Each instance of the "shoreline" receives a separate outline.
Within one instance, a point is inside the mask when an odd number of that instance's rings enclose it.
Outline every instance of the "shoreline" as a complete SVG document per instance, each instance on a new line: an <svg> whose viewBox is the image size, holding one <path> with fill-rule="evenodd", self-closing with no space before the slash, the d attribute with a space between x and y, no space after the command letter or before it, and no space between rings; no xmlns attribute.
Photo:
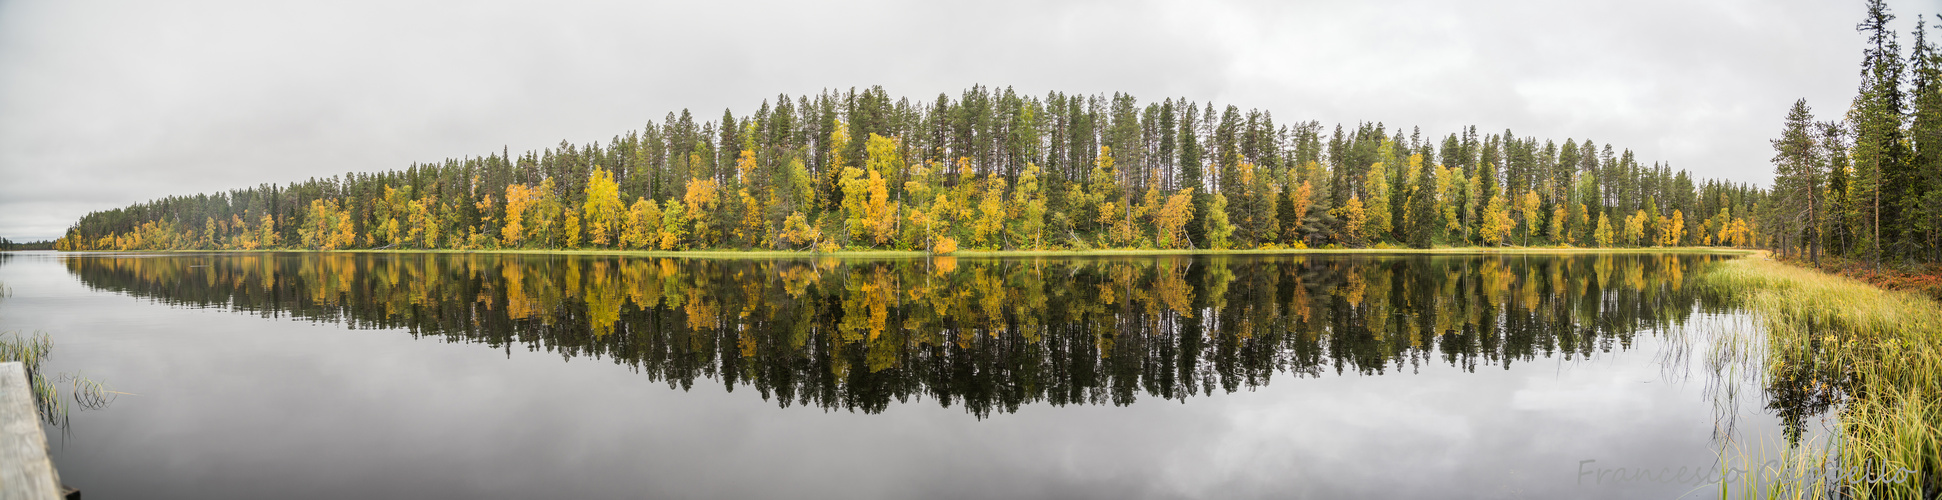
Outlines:
<svg viewBox="0 0 1942 500"><path fill-rule="evenodd" d="M1210 255L1474 255L1504 254L1519 255L1550 254L1686 254L1753 255L1762 252L1754 249L1699 247L1589 248L1585 247L1443 247L1437 248L1289 249L1203 250L1169 249L1030 250L963 250L941 255L912 250L843 250L832 252L781 250L682 250L678 251L605 249L489 249L467 250L443 249L357 249L335 250L283 249L248 250L222 249L134 250L125 251L111 250L55 251L61 253L85 254L158 253L165 254L226 253L393 254L519 254L542 255L602 255L648 257L707 258L791 258L810 257L865 258L962 257L970 258Z"/></svg>
<svg viewBox="0 0 1942 500"><path fill-rule="evenodd" d="M1892 497L1931 488L1942 478L1942 455L1937 454L1942 438L1942 347L1942 303L1912 291L1890 289L1842 275L1778 260L1764 254L1756 258L1734 259L1698 277L1695 282L1750 312L1763 332L1759 340L1768 357L1763 379L1790 381L1805 390L1834 400L1828 411L1834 422L1828 429L1841 445L1808 450L1784 464L1790 471L1811 473L1831 467L1852 470L1868 467L1900 467L1917 473L1912 484L1859 486ZM1830 486L1856 486L1851 484L1797 482L1780 486L1786 496L1818 497Z"/></svg>

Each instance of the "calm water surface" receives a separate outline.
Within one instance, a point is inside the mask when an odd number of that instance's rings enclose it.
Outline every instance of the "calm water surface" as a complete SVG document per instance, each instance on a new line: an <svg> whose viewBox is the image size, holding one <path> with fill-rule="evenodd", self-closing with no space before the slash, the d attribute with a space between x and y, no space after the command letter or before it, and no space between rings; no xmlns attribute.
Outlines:
<svg viewBox="0 0 1942 500"><path fill-rule="evenodd" d="M1622 467L1713 467L1724 440L1773 440L1783 427L1753 382L1712 376L1692 332L1746 328L1745 318L1693 292L1686 282L1719 257L1694 255L1517 255L713 260L582 256L411 254L208 254L131 255L24 253L0 258L0 279L14 294L0 301L0 331L47 331L56 347L48 371L84 374L128 393L103 410L76 412L65 429L49 431L63 480L93 498L1637 498L1712 497L1691 484L1601 482L1583 471Z"/></svg>

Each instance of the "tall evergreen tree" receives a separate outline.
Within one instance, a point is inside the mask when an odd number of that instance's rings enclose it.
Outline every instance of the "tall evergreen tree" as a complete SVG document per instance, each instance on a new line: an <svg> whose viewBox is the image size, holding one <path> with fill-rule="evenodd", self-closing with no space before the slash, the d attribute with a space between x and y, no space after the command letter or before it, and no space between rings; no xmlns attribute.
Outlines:
<svg viewBox="0 0 1942 500"><path fill-rule="evenodd" d="M1820 220L1822 182L1824 165L1818 154L1821 150L1816 143L1813 116L1804 98L1796 101L1786 118L1781 137L1771 141L1776 153L1772 160L1776 169L1774 192L1784 206L1777 208L1783 212L1779 220L1783 228L1781 250L1787 253L1804 243L1811 258L1818 266L1821 238L1816 221Z"/></svg>
<svg viewBox="0 0 1942 500"><path fill-rule="evenodd" d="M1926 38L1927 26L1925 22L1918 22L1914 47L1910 55L1912 88L1912 108L1908 134L1913 149L1909 163L1909 179L1905 187L1903 210L1909 215L1909 246L1920 253L1919 258L1930 262L1942 261L1942 52Z"/></svg>
<svg viewBox="0 0 1942 500"><path fill-rule="evenodd" d="M1827 162L1828 181L1823 198L1827 203L1827 209L1818 223L1822 228L1822 245L1838 255L1849 255L1853 247L1853 229L1856 225L1856 212L1850 197L1850 178L1852 169L1849 159L1849 150L1846 144L1847 127L1840 121L1819 122L1821 155Z"/></svg>
<svg viewBox="0 0 1942 500"><path fill-rule="evenodd" d="M1866 230L1861 241L1871 259L1878 264L1884 255L1892 257L1911 250L1905 246L1903 213L1905 186L1909 180L1907 147L1903 135L1904 110L1903 67L1897 34L1887 26L1895 17L1889 10L1884 0L1869 0L1867 19L1856 27L1868 37L1868 47L1864 52L1861 86L1850 112L1850 121L1854 124L1856 135L1853 153L1857 176L1853 179L1856 198L1863 208Z"/></svg>
<svg viewBox="0 0 1942 500"><path fill-rule="evenodd" d="M1409 197L1409 217L1410 225L1409 244L1416 248L1430 248L1443 227L1443 222L1439 209L1436 169L1434 165L1418 165L1419 161L1412 161L1412 172L1415 178ZM1420 159L1422 155L1415 155L1412 159Z"/></svg>

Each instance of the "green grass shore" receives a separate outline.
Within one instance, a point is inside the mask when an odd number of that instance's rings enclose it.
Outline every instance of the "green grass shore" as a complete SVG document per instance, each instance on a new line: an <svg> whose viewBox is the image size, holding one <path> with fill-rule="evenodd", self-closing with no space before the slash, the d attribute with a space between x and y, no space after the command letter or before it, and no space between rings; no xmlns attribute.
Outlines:
<svg viewBox="0 0 1942 500"><path fill-rule="evenodd" d="M1579 247L1441 247L1425 249L1405 248L1197 250L1175 249L1011 250L960 250L943 256L975 258L982 257L1057 257L1183 255L1290 255L1313 254L1664 254L1706 254L1739 255L1754 254L1754 250L1712 247L1589 248ZM278 252L305 253L346 253L539 254L706 258L791 258L814 257L855 258L911 258L933 255L923 251L857 249L828 252L812 251L719 249L670 251L606 249L486 249L464 250L442 249L369 249L321 250L296 249L236 250L203 249L197 250L79 251L73 253L255 253Z"/></svg>
<svg viewBox="0 0 1942 500"><path fill-rule="evenodd" d="M1768 383L1784 382L1799 390L1830 395L1836 423L1830 444L1784 468L1794 470L1872 471L1884 475L1868 481L1822 478L1762 485L1766 498L1935 498L1942 490L1942 394L1942 306L1926 296L1910 292L1885 290L1860 281L1779 262L1762 255L1723 262L1699 277L1697 285L1749 311L1763 327L1767 354L1764 374Z"/></svg>

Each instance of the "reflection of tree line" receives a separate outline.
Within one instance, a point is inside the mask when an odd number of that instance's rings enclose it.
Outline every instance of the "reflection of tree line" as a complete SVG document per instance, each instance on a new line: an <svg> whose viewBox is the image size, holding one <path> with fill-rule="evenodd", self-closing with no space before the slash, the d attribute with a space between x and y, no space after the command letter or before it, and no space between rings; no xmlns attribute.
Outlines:
<svg viewBox="0 0 1942 500"><path fill-rule="evenodd" d="M249 255L67 258L69 270L94 287L190 306L213 306L369 327L399 328L456 341L547 349L565 356L605 356L687 389L699 378L718 378L731 388L746 385L782 402L874 412L923 395L982 414L1033 402L1129 404L1141 393L1171 399L1265 384L1276 371L1302 375L1404 371L1436 359L1467 370L1554 355L1574 357L1625 347L1640 329L1684 321L1699 300L1681 286L1683 277L1712 257L1671 255L1519 256L1142 257L1105 259L725 260L564 256L390 254Z"/></svg>

